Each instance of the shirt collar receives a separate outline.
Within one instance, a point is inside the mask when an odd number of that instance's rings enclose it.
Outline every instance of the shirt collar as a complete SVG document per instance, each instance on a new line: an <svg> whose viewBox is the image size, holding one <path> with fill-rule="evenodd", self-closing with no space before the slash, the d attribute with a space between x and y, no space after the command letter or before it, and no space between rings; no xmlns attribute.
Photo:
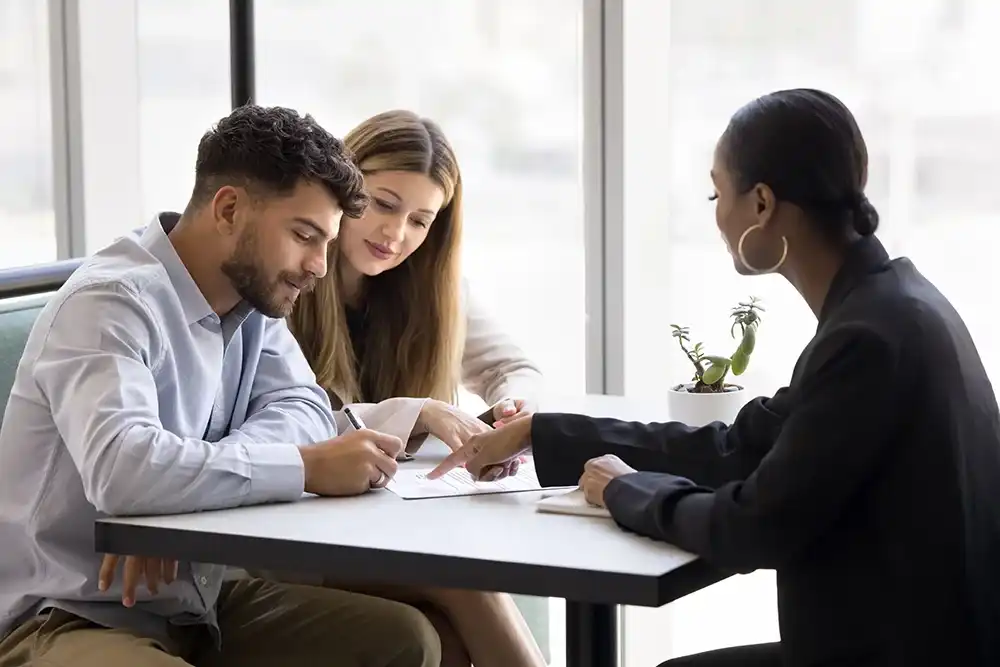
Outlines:
<svg viewBox="0 0 1000 667"><path fill-rule="evenodd" d="M180 218L180 214L171 212L158 213L141 236L140 243L162 264L179 299L188 325L198 322L215 314L198 286L181 260L168 236L169 232L175 227Z"/></svg>
<svg viewBox="0 0 1000 667"><path fill-rule="evenodd" d="M856 285L869 275L882 271L888 268L890 260L887 252L879 240L872 235L863 237L852 244L849 248L844 262L834 277L820 312L819 321L820 326L826 321L834 309L843 302Z"/></svg>

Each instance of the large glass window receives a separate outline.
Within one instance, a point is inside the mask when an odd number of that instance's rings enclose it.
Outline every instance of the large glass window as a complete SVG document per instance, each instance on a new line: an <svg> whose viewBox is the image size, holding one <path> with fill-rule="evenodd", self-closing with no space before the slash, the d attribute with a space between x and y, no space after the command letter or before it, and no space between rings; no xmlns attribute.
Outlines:
<svg viewBox="0 0 1000 667"><path fill-rule="evenodd" d="M51 105L49 28L47 3L40 0L4 0L0 5L0 138L0 268L52 261L57 257L53 192L53 153Z"/></svg>
<svg viewBox="0 0 1000 667"><path fill-rule="evenodd" d="M490 305L505 329L545 368L549 386L558 391L582 391L584 384L584 279L582 166L581 47L582 3L578 0L517 1L467 0L332 2L301 2L297 0L260 0L256 1L258 98L262 104L279 104L310 112L338 137L372 114L395 108L409 108L438 122L454 144L462 167L465 187L464 271L478 297Z"/></svg>
<svg viewBox="0 0 1000 667"><path fill-rule="evenodd" d="M231 111L229 64L229 3L224 0L135 0L139 89L139 158L141 173L143 211L148 217L161 210L181 210L187 202L194 184L194 170L198 141L211 125Z"/></svg>

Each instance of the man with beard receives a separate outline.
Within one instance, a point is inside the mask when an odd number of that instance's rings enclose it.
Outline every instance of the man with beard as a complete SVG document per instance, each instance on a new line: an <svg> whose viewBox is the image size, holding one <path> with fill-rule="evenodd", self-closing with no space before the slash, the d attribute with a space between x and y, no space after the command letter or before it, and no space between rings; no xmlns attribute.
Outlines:
<svg viewBox="0 0 1000 667"><path fill-rule="evenodd" d="M32 330L16 375L0 438L0 665L132 666L319 664L431 667L440 661L439 639L423 614L403 604L339 591L249 579L224 582L221 566L129 557L122 576L114 577L115 560L93 552L93 520L104 515L179 513L302 498L303 491L323 495L352 495L387 483L403 443L390 436L361 429L338 437L330 405L283 320L299 295L327 272L327 246L338 232L341 215L359 216L366 203L361 175L342 144L312 120L287 109L246 106L220 121L199 143L193 195L183 214L161 213L141 232L121 239L86 261L51 299Z"/></svg>

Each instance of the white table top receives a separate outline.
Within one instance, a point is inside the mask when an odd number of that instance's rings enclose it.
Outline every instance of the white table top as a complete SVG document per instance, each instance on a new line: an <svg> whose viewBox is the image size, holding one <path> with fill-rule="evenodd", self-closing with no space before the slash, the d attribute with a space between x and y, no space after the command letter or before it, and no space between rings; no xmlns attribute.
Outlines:
<svg viewBox="0 0 1000 667"><path fill-rule="evenodd" d="M534 504L545 491L432 499L404 500L385 489L350 498L307 498L300 502L180 515L105 519L97 524L98 550L156 555L250 567L311 571L369 579L376 576L385 583L448 585L599 601L657 606L709 583L706 568L691 555L669 545L627 533L607 519L535 512ZM664 419L657 406L642 406L617 397L582 397L546 403L546 408L634 419ZM402 465L429 469L445 453L428 446ZM683 569L685 576L668 582L668 575Z"/></svg>

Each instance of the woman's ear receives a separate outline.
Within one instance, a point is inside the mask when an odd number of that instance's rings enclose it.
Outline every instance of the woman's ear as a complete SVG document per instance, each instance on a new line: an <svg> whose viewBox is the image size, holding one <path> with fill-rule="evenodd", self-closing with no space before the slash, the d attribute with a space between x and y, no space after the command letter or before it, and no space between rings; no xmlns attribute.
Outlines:
<svg viewBox="0 0 1000 667"><path fill-rule="evenodd" d="M758 183L754 188L754 196L756 223L762 227L766 226L773 216L776 205L776 199L773 192L770 187L762 183Z"/></svg>

